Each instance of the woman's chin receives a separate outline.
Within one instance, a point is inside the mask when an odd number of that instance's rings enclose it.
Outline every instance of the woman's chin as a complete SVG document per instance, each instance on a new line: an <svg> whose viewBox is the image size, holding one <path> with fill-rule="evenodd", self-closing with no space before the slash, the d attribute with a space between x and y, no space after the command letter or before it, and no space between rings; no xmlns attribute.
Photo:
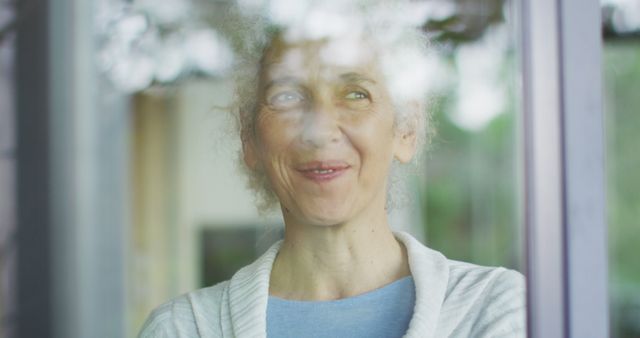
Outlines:
<svg viewBox="0 0 640 338"><path fill-rule="evenodd" d="M320 207L316 206L310 207L302 207L297 213L296 217L300 223L313 226L328 227L336 226L350 222L350 214L343 205L335 205L333 206L326 206Z"/></svg>

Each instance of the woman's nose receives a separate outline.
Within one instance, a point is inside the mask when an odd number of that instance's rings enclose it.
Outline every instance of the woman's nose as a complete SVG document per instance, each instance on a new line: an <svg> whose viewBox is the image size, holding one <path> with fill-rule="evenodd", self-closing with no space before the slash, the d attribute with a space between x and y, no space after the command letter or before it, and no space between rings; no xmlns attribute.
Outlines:
<svg viewBox="0 0 640 338"><path fill-rule="evenodd" d="M341 131L340 131L338 118L336 108L326 105L315 105L312 109L305 114L301 136L303 144L316 148L320 148L336 142L340 139Z"/></svg>

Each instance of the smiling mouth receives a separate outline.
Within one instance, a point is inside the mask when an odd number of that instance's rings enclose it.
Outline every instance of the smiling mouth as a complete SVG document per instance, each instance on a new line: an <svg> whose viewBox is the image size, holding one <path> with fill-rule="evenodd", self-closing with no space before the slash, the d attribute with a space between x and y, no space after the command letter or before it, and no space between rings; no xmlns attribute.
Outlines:
<svg viewBox="0 0 640 338"><path fill-rule="evenodd" d="M297 170L306 178L316 182L323 182L332 180L342 175L346 171L351 167L347 164L340 161L333 161L327 162L315 161L306 163L298 167Z"/></svg>
<svg viewBox="0 0 640 338"><path fill-rule="evenodd" d="M326 174L335 172L337 170L331 169L315 169L310 171L313 173L318 174Z"/></svg>

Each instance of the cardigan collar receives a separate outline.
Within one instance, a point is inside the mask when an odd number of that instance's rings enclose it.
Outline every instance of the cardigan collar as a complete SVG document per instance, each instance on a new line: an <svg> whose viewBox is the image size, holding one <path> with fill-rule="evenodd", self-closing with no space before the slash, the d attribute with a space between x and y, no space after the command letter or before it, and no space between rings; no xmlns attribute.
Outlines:
<svg viewBox="0 0 640 338"><path fill-rule="evenodd" d="M416 288L416 301L414 309L414 313L410 321L409 328L405 336L408 338L418 337L431 338L435 335L441 307L443 303L448 283L449 275L448 260L440 253L430 249L425 246L409 234L402 232L394 233L396 238L402 242L407 249L410 270L413 277Z"/></svg>
<svg viewBox="0 0 640 338"><path fill-rule="evenodd" d="M408 233L402 232L394 232L395 237L404 244L407 250L410 269L416 288L416 301L412 318L405 337L409 338L418 337L431 338L435 333L441 306L445 296L448 280L449 272L447 260L442 254L426 247ZM274 244L259 258L254 262L238 271L230 280L228 288L228 307L233 335L237 337L266 337L266 315L269 290L270 273L277 254L282 244L282 240Z"/></svg>

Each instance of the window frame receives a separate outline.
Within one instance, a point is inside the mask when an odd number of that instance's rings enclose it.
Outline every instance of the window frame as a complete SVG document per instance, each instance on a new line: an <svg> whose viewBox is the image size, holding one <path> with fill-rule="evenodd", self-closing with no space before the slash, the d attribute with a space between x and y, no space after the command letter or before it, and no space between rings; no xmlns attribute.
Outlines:
<svg viewBox="0 0 640 338"><path fill-rule="evenodd" d="M121 137L122 142L104 146L97 137L114 130L99 120L105 118L93 104L100 97L95 66L88 62L93 44L92 2L74 0L43 0L35 15L31 15L18 27L16 67L17 179L18 283L24 291L18 292L18 334L33 332L27 328L40 328L41 337L98 335L125 331L125 280L127 266L125 258L126 228L126 148L123 144L128 131L126 123L126 101L122 98L113 99L122 127L113 138ZM600 2L595 0L516 0L520 18L523 115L524 199L528 293L528 337L604 337L608 335L607 257L604 188L604 147L602 105ZM79 177L92 177L112 168L121 180L97 186L68 185ZM110 267L109 287L100 278L104 272L97 269L105 266ZM79 128L88 126L90 132ZM107 305L98 309L95 304Z"/></svg>
<svg viewBox="0 0 640 338"><path fill-rule="evenodd" d="M595 0L523 0L520 7L523 114L523 137L525 165L525 196L524 200L526 239L528 326L529 337L608 337L607 248L607 232L605 216L604 145L604 123L602 111L602 48L600 2Z"/></svg>

